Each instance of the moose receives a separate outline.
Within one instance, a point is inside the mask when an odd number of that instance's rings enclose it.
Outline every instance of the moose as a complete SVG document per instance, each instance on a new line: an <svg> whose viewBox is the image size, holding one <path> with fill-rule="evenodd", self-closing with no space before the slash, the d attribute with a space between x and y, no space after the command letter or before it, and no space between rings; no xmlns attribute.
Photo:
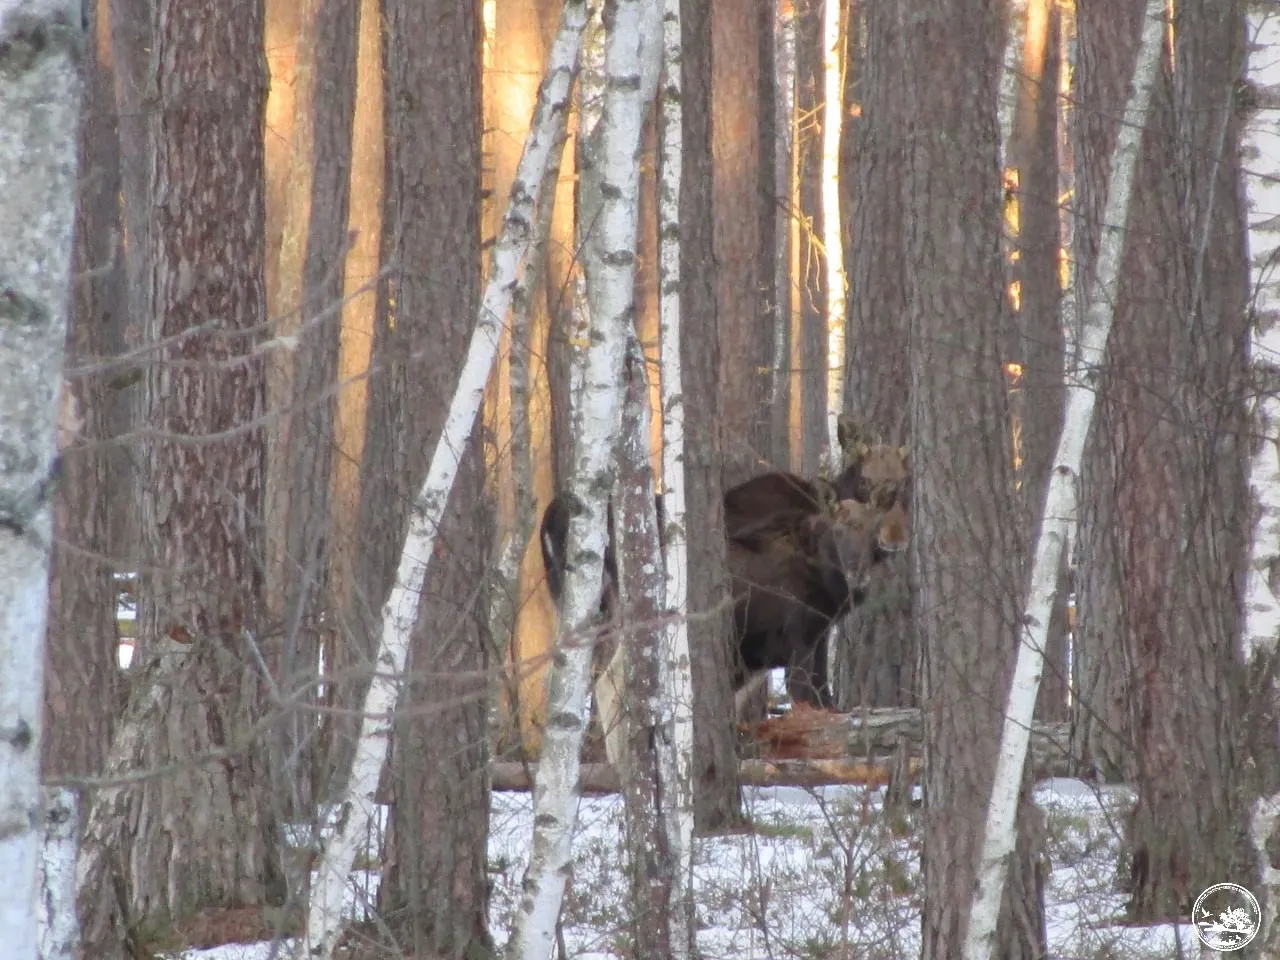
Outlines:
<svg viewBox="0 0 1280 960"><path fill-rule="evenodd" d="M865 598L864 578L870 566L905 548L909 534L905 495L908 478L906 450L881 444L849 418L841 418L838 431L846 467L835 480L810 480L785 471L772 471L749 479L724 493L727 560L734 610L736 652L733 685L739 691L769 668L787 667L806 678L814 700L823 707L831 704L827 675L826 636L832 624ZM562 491L546 507L539 534L549 590L557 604L563 590L569 521L576 511L573 495ZM595 691L611 762L617 762L617 746L608 735L620 713L619 659L611 654ZM617 608L617 576L611 503L606 521L609 525L599 616L603 624L611 623ZM662 501L658 496L656 506L662 531Z"/></svg>

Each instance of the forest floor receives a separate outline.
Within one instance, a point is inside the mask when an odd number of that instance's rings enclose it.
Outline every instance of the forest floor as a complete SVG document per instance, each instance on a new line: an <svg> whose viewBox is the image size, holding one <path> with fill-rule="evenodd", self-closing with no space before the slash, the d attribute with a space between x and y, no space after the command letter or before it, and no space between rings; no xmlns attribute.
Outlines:
<svg viewBox="0 0 1280 960"><path fill-rule="evenodd" d="M694 868L699 950L706 959L857 958L896 960L920 956L919 830L917 813L887 811L882 807L883 789L842 786L813 789L782 787L746 789L745 801L753 826L751 832L696 840ZM1131 790L1064 779L1040 781L1033 796L1045 814L1051 871L1045 892L1050 960L1140 960L1198 954L1198 944L1191 925L1123 926L1125 896L1115 885L1122 815L1134 802ZM612 960L626 941L627 891L620 796L584 797L581 803L572 877L562 914L566 956L578 960ZM532 826L530 794L494 793L489 849L491 933L502 944L517 904ZM279 943L257 942L184 952L182 960L260 960L287 955ZM376 893L377 873L357 872L348 888L348 904L353 916L362 920Z"/></svg>

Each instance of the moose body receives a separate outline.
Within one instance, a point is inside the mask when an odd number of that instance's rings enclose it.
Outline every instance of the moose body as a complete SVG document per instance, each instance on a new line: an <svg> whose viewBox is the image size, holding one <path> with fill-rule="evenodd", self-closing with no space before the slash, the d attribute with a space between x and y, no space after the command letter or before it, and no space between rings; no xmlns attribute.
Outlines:
<svg viewBox="0 0 1280 960"><path fill-rule="evenodd" d="M905 450L872 443L846 418L842 418L840 436L848 465L835 481L811 480L780 470L753 476L723 495L728 568L734 605L738 663L734 681L740 689L754 672L780 667L801 668L810 674L813 698L824 706L831 702L826 676L825 638L832 623L863 599L862 583L868 566L905 548L908 536L905 493L907 474ZM574 511L572 496L562 491L547 506L540 529L542 553L550 594L558 604L563 588L569 522ZM605 621L611 620L617 607L617 574L612 509L610 504L600 614ZM656 497L659 532L663 527L662 498ZM854 511L859 504L872 510Z"/></svg>
<svg viewBox="0 0 1280 960"><path fill-rule="evenodd" d="M908 535L905 495L907 476L905 450L869 443L843 419L840 440L845 449L847 466L835 481L811 480L781 470L760 474L730 489L724 495L725 534L734 616L736 657L733 684L738 691L762 671L783 666L808 678L804 698L825 707L832 703L827 676L826 638L832 624L863 600L865 576L869 566L905 548ZM547 505L539 532L549 591L558 605L563 590L569 522L574 512L573 495L562 491ZM611 623L618 609L618 591L612 504L605 519L609 526L599 613L603 623ZM610 692L596 688L602 716L617 709L617 686ZM656 498L660 535L663 528L662 498Z"/></svg>

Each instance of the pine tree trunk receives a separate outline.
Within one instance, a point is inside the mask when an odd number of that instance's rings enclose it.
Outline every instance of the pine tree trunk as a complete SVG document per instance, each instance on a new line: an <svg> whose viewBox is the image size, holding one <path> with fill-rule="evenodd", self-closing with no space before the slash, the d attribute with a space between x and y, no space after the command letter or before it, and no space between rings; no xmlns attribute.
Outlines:
<svg viewBox="0 0 1280 960"><path fill-rule="evenodd" d="M150 661L134 683L129 707L118 725L108 773L175 766L173 774L99 792L89 817L87 853L80 865L80 892L123 887L124 923L182 918L203 907L258 906L283 899L278 836L268 796L269 780L256 730L267 709L267 689L260 664L274 652L260 629L262 612L263 404L263 360L253 351L265 313L262 125L267 81L258 49L238 42L239 29L262 29L262 2L174 4L161 0L154 21L159 108L153 113L151 137L156 202L149 236L156 363L148 375L149 473L144 511L152 563L139 621ZM112 918L98 915L99 934Z"/></svg>
<svg viewBox="0 0 1280 960"><path fill-rule="evenodd" d="M915 0L906 7L907 94L913 130L907 147L906 272L910 323L911 415L914 539L930 547L915 554L919 585L914 616L923 647L925 747L924 906L922 956L928 960L960 956L979 851L977 841L995 767L1001 703L1008 684L1008 652L1016 647L1018 589L1014 532L1007 519L1013 508L1005 382L1000 365L1005 301L999 234L998 129L994 91L1000 67L1000 39L995 5L987 0ZM1020 809L1020 846L997 940L999 957L1030 958L1045 955L1042 877L1029 840L1035 817L1028 801Z"/></svg>
<svg viewBox="0 0 1280 960"><path fill-rule="evenodd" d="M711 0L682 0L682 109L683 171L680 189L680 288L682 316L698 319L681 325L680 348L684 359L686 523L689 552L688 610L693 613L688 626L694 689L699 692L693 707L695 818L698 830L713 831L737 824L742 817L733 713L731 642L732 627L724 539L722 445L721 343L714 259L712 164Z"/></svg>
<svg viewBox="0 0 1280 960"><path fill-rule="evenodd" d="M905 156L905 47L901 11L892 4L871 2L863 7L863 21L867 39L861 76L859 110L847 119L851 144L843 179L854 185L848 212L852 241L846 256L850 288L846 411L887 434L891 442L904 442L909 407L904 259L904 208L900 184ZM867 601L845 624L847 641L837 649L834 692L839 708L911 706L915 701L918 643L910 622L911 588L909 564L906 557L875 565L869 573Z"/></svg>
<svg viewBox="0 0 1280 960"><path fill-rule="evenodd" d="M125 280L118 242L120 172L107 13L104 0L93 4L85 52L85 103L79 131L79 180L72 273L72 297L66 348L66 384L81 424L76 444L62 453L59 481L54 498L54 542L51 561L49 618L46 646L42 767L44 777L93 775L102 770L110 740L118 682L115 581L110 561L110 526L115 504L108 500L108 453L99 443L108 437L110 392L105 385L116 371L92 369L100 358L111 355L110 334L127 308Z"/></svg>
<svg viewBox="0 0 1280 960"><path fill-rule="evenodd" d="M401 698L393 756L392 859L379 890L379 911L394 932L400 949L458 958L488 947L485 861L489 800L487 780L490 640L483 597L474 587L482 582L491 532L482 506L483 470L477 438L467 445L419 606L410 654L410 675L421 678L407 684ZM387 6L388 102L397 105L388 118L388 217L396 242L386 259L399 266L388 282L397 328L417 344L432 343L416 370L402 415L422 432L406 439L428 452L438 443L453 393L455 372L462 367L479 302L481 251L477 198L480 192L481 4L441 0L432 6L391 0Z"/></svg>

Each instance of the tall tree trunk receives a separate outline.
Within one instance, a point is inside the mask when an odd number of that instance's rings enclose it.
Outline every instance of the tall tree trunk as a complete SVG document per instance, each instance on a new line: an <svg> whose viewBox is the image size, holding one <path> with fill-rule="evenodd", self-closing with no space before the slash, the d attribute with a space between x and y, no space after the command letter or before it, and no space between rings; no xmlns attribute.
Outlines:
<svg viewBox="0 0 1280 960"><path fill-rule="evenodd" d="M266 80L260 49L239 39L262 31L262 0L190 4L159 0L153 22L159 102L151 128L155 197L149 247L156 361L148 375L149 477L144 507L152 564L140 620L150 656L113 743L109 773L173 767L171 775L100 791L89 817L89 846L80 866L80 891L121 890L126 925L183 917L201 908L255 906L282 899L278 835L261 746L255 734L268 706L261 663L274 653L259 629L262 615L263 365L256 348L265 314L262 127Z"/></svg>
<svg viewBox="0 0 1280 960"><path fill-rule="evenodd" d="M60 479L54 499L54 537L51 563L41 768L45 777L93 775L101 770L110 741L118 676L115 584L109 556L111 503L108 498L106 449L100 443L109 436L109 371L75 368L111 354L110 334L127 308L125 279L118 241L120 173L107 5L99 0L91 6L85 54L85 96L79 135L79 181L72 266L72 300L68 326L66 390L74 397L82 442L62 453Z"/></svg>
<svg viewBox="0 0 1280 960"><path fill-rule="evenodd" d="M387 5L387 103L394 105L388 117L387 261L395 266L387 282L388 318L395 318L394 340L404 349L401 390L384 401L393 406L396 429L386 436L409 462L398 495L403 502L424 480L427 452L433 449L443 427L479 303L480 257L481 3L440 0L430 5L392 0ZM488 635L481 593L489 539L478 441L473 438L466 449L421 602L410 655L414 679L405 687L393 756L393 858L379 891L379 907L402 947L416 953L461 957L488 946L485 853L488 818ZM398 510L395 537L402 540L406 513Z"/></svg>
<svg viewBox="0 0 1280 960"><path fill-rule="evenodd" d="M295 122L293 170L278 272L278 299L289 315L277 324L277 336L296 335L297 346L282 362L286 427L278 433L275 455L283 460L282 483L287 493L281 514L283 545L277 583L284 640L277 672L282 686L302 701L283 728L273 769L283 774L288 806L307 820L318 790L317 721L311 709L322 633L338 614L328 587L325 553L333 537L331 518L331 471L334 436L334 388L337 375L343 275L341 267L349 245L347 230L355 93L359 0L312 0L303 23Z"/></svg>
<svg viewBox="0 0 1280 960"><path fill-rule="evenodd" d="M1261 927L1256 943L1260 955L1280 955L1280 859L1272 855L1280 822L1280 762L1276 762L1280 738L1280 677L1277 673L1280 586L1274 574L1280 559L1280 446L1276 441L1280 420L1280 378L1277 371L1277 310L1276 235L1279 225L1263 199L1280 172L1280 153L1272 135L1279 114L1275 92L1280 84L1280 64L1272 55L1280 41L1280 24L1269 5L1249 4L1247 27L1247 81L1237 89L1236 105L1243 119L1242 156L1247 164L1248 236L1252 295L1250 356L1254 391L1250 404L1252 445L1249 479L1253 525L1243 609L1245 618L1240 645L1254 685L1243 724L1256 732L1252 753L1256 765L1259 795L1252 814L1249 833L1256 852L1259 884L1252 888L1262 903Z"/></svg>
<svg viewBox="0 0 1280 960"><path fill-rule="evenodd" d="M1131 753L1121 750L1119 767L1135 777L1140 797L1132 818L1131 913L1144 922L1182 916L1198 893L1222 876L1240 875L1251 859L1238 828L1251 803L1241 779L1247 734L1241 721L1244 691L1237 642L1248 523L1243 409L1247 295L1238 176L1234 168L1239 132L1231 103L1243 62L1241 6L1193 1L1179 6L1173 54L1158 86L1136 185L1133 242L1127 256L1110 372L1099 395L1108 419L1099 440L1112 472L1100 471L1084 498L1112 510L1117 549L1108 579L1090 570L1082 623L1093 609L1114 610L1119 629L1104 642L1121 653L1123 672L1112 675L1094 706ZM1081 45L1095 45L1108 26L1091 10L1081 8ZM1108 543L1092 527L1086 564ZM1101 638L1092 636L1090 652L1098 650Z"/></svg>
<svg viewBox="0 0 1280 960"><path fill-rule="evenodd" d="M712 81L712 134L714 201L714 248L720 343L720 377L725 487L732 486L759 472L769 450L767 413L764 409L768 383L766 374L772 345L766 310L762 309L760 266L762 205L759 191L762 160L759 120L760 61L760 4L749 0L715 0L711 5Z"/></svg>
<svg viewBox="0 0 1280 960"><path fill-rule="evenodd" d="M372 649L362 617L365 599L356 572L364 542L361 521L361 481L370 391L369 379L381 269L380 253L385 172L383 98L383 0L359 0L354 114L352 127L347 228L351 246L344 259L338 365L339 392L336 397L330 505L332 537L327 545L328 592L341 607L323 638L327 700L341 711L357 711L366 691ZM323 741L331 784L349 769L360 721L355 716L341 712L327 718Z"/></svg>
<svg viewBox="0 0 1280 960"><path fill-rule="evenodd" d="M923 958L952 958L960 954L979 851L976 841L995 766L1000 710L1008 680L1008 652L1017 646L1018 550L1008 517L1013 509L1006 398L1000 352L1005 300L999 242L1000 200L995 89L1000 67L998 19L991 0L913 0L905 11L907 63L915 65L906 85L914 132L907 149L907 293L910 321L911 431L916 541L930 545L913 556L919 579L915 615L924 651L925 791ZM1000 957L1041 957L1046 952L1041 874L1024 832L1001 919ZM1035 815L1025 799L1019 816L1027 832Z"/></svg>
<svg viewBox="0 0 1280 960"><path fill-rule="evenodd" d="M817 121L823 102L822 0L800 0L795 4L796 56L795 110L802 121L797 126L795 148L797 155L799 241L792 257L799 264L791 283L797 288L799 302L793 316L792 339L792 466L805 476L818 474L828 443L826 412L827 330L823 306L827 292L821 239L823 228L821 194L821 129Z"/></svg>
<svg viewBox="0 0 1280 960"><path fill-rule="evenodd" d="M1028 0L1023 46L1017 71L1017 106L1006 156L1007 226L1017 258L1007 273L1013 287L1010 298L1015 307L1015 353L1004 361L1018 363L1010 375L1015 382L1019 422L1014 425L1016 470L1027 550L1040 520L1063 410L1063 351L1060 315L1056 130L1057 108L1055 94L1058 74L1057 29L1058 8L1044 0ZM1047 661L1036 716L1045 721L1066 719L1066 569L1063 565L1047 645Z"/></svg>
<svg viewBox="0 0 1280 960"><path fill-rule="evenodd" d="M733 631L723 532L722 421L720 310L713 267L714 253L712 166L712 95L711 0L682 0L683 124L683 173L680 189L681 315L697 320L681 324L680 347L684 359L685 411L685 468L689 579L688 586L689 638L694 690L694 783L696 827L702 831L718 830L741 821L741 802L733 715L731 635Z"/></svg>
<svg viewBox="0 0 1280 960"><path fill-rule="evenodd" d="M903 443L909 409L903 187L907 115L904 101L906 68L902 15L897 3L873 0L861 6L866 39L865 52L849 43L849 59L861 55L858 109L847 119L849 147L841 177L850 196L847 210L850 238L846 258L850 286L847 384L845 393L848 413L886 434L886 441ZM907 558L894 559L870 569L866 603L845 625L848 641L837 648L834 695L841 710L860 706L913 706L919 648L911 621L911 586Z"/></svg>

